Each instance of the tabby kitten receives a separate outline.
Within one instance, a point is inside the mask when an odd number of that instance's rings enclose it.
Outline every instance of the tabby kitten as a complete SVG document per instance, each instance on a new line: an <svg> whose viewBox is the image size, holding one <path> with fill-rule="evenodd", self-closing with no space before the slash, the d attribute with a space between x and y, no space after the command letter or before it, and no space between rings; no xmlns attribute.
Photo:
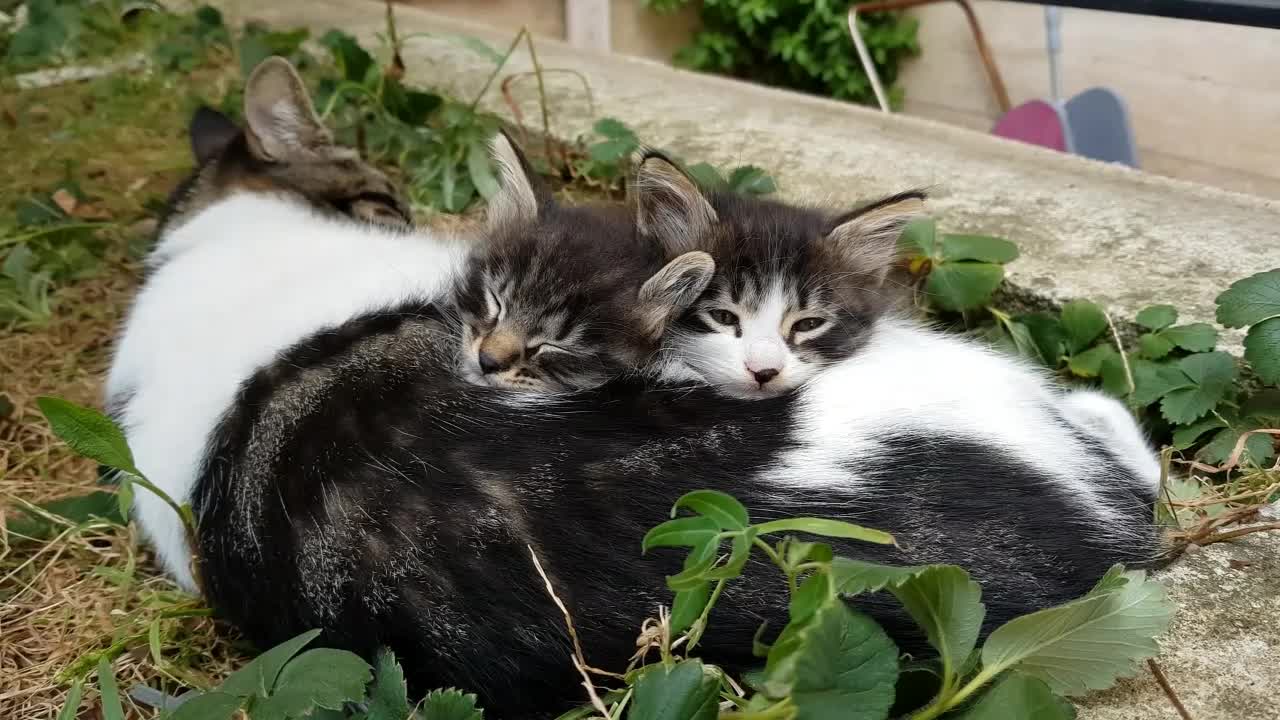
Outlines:
<svg viewBox="0 0 1280 720"><path fill-rule="evenodd" d="M704 291L715 269L709 255L700 251L681 253L664 266L660 248L636 236L634 223L623 208L602 206L570 207L559 205L509 137L500 134L492 145L503 179L501 192L490 202L487 229L462 273L453 298L460 319L459 374L471 383L516 390L554 392L592 388L636 368L653 355L670 318L683 311Z"/></svg>
<svg viewBox="0 0 1280 720"><path fill-rule="evenodd" d="M649 151L642 160L636 180L637 220L640 230L671 254L701 250L713 257L717 271L704 295L669 328L658 367L666 377L706 382L725 394L748 399L778 395L796 388L820 370L853 355L867 340L875 320L891 309L893 296L885 281L896 255L896 239L907 222L923 210L923 193L913 191L890 196L841 215L725 192L703 193L687 175L660 153Z"/></svg>
<svg viewBox="0 0 1280 720"><path fill-rule="evenodd" d="M190 125L190 138L198 169L173 192L161 227L177 225L215 203L238 192L277 193L294 197L320 211L392 227L408 228L413 218L399 188L381 171L361 160L356 150L334 144L331 134L320 120L295 69L285 59L272 56L258 66L246 83L244 112L247 124L243 130L225 115L204 106L196 110Z"/></svg>

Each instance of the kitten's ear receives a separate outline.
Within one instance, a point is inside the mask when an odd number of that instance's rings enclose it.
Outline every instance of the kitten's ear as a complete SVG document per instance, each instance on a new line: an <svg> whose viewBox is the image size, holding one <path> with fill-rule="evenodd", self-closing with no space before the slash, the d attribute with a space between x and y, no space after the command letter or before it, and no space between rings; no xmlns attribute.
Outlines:
<svg viewBox="0 0 1280 720"><path fill-rule="evenodd" d="M221 153L240 133L241 129L232 120L222 113L203 105L195 111L189 126L189 135L194 156L198 164L202 165Z"/></svg>
<svg viewBox="0 0 1280 720"><path fill-rule="evenodd" d="M332 137L318 117L301 79L291 64L283 58L274 55L261 62L253 71L246 83L245 94L245 114L250 148L259 159L277 162L301 155L307 155L318 149L332 144Z"/></svg>
<svg viewBox="0 0 1280 720"><path fill-rule="evenodd" d="M641 160L633 186L638 228L642 233L658 239L669 253L680 253L695 250L703 244L703 239L717 219L715 211L694 180L668 158L656 151L647 150Z"/></svg>
<svg viewBox="0 0 1280 720"><path fill-rule="evenodd" d="M905 226L911 221L923 215L925 194L920 191L910 191L879 200L838 218L826 237L827 241L834 244L849 267L860 273L873 277L877 284L884 280L897 257L897 242Z"/></svg>
<svg viewBox="0 0 1280 720"><path fill-rule="evenodd" d="M668 322L682 311L693 305L707 288L715 273L715 263L710 255L701 251L691 251L679 256L667 264L642 285L638 297L643 329L654 340L663 333Z"/></svg>
<svg viewBox="0 0 1280 720"><path fill-rule="evenodd" d="M499 192L489 199L487 221L490 228L533 221L538 217L538 213L553 202L551 193L533 171L528 159L510 136L504 131L500 131L492 140L490 146L491 155L499 170Z"/></svg>

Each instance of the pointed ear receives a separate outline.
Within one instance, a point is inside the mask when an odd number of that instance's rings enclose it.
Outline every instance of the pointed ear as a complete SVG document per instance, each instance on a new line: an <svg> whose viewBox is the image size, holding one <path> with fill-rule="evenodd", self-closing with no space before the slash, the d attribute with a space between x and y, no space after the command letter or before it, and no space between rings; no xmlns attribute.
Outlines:
<svg viewBox="0 0 1280 720"><path fill-rule="evenodd" d="M504 131L499 131L490 144L491 155L498 168L499 192L489 199L487 221L490 228L517 223L530 222L536 219L539 213L553 202L550 192L533 171L528 159L510 136Z"/></svg>
<svg viewBox="0 0 1280 720"><path fill-rule="evenodd" d="M634 185L634 197L637 208L637 225L642 233L658 239L669 253L689 252L701 246L703 239L717 219L716 213L693 179L661 153L649 149L641 159Z"/></svg>
<svg viewBox="0 0 1280 720"><path fill-rule="evenodd" d="M925 194L920 191L910 191L879 200L838 218L826 236L826 241L833 244L849 267L860 273L874 277L877 283L883 282L898 255L897 242L905 226L912 220L923 216Z"/></svg>
<svg viewBox="0 0 1280 720"><path fill-rule="evenodd" d="M267 161L282 161L292 157L309 154L317 149L332 144L332 137L317 115L301 79L291 64L283 58L274 55L256 66L246 83L245 94L245 114L250 148L257 158Z"/></svg>
<svg viewBox="0 0 1280 720"><path fill-rule="evenodd" d="M222 113L203 105L195 111L189 126L189 135L194 156L198 164L202 165L221 153L242 131L232 120Z"/></svg>
<svg viewBox="0 0 1280 720"><path fill-rule="evenodd" d="M671 319L694 304L706 289L713 277L715 270L715 263L709 254L699 251L692 251L679 256L667 264L642 285L638 297L643 329L653 339L661 336Z"/></svg>

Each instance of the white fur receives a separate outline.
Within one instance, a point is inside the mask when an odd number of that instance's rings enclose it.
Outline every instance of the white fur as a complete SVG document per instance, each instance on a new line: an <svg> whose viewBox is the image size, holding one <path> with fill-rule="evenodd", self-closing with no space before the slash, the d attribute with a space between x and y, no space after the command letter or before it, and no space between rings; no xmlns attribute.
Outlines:
<svg viewBox="0 0 1280 720"><path fill-rule="evenodd" d="M154 270L139 294L119 342L107 385L108 405L118 409L139 470L178 502L189 502L208 438L245 380L287 348L315 332L400 300L439 297L461 264L463 248L445 238L405 233L324 217L289 199L261 194L238 194L215 204L164 235L149 260ZM186 588L194 587L189 564L190 553L181 524L172 510L149 492L139 491L134 516L154 544L165 568Z"/></svg>
<svg viewBox="0 0 1280 720"><path fill-rule="evenodd" d="M1083 425L1125 458L1144 483L1153 489L1159 481L1159 469L1133 418L1118 403L1095 393L1077 392L1064 395L1042 376L1021 362L964 339L924 329L905 320L885 319L877 323L870 341L854 356L817 374L800 391L800 412L793 435L801 444L785 458L778 479L789 484L815 488L848 485L851 461L876 452L876 438L907 430L944 437L960 437L998 448L1050 474L1097 517L1111 520L1117 513L1103 502L1095 485L1080 477L1079 469L1099 462L1084 445L1065 433L1045 407L1058 408L1070 420Z"/></svg>

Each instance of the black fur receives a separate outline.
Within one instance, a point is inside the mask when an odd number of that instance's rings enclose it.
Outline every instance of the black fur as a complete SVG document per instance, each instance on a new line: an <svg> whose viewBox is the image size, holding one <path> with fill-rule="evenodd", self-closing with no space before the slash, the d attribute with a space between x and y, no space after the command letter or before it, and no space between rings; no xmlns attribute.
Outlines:
<svg viewBox="0 0 1280 720"><path fill-rule="evenodd" d="M366 316L310 338L253 376L216 431L193 498L199 521L199 560L205 591L216 609L262 648L314 627L324 628L323 642L369 655L385 644L401 659L416 691L451 685L478 693L491 718L546 715L583 700L561 615L546 594L525 546L531 545L572 613L590 663L615 670L624 665L642 620L671 599L662 578L678 569L681 552L639 553L642 534L666 518L670 502L687 490L710 487L734 494L761 520L799 515L839 518L895 533L897 548L837 541L837 554L899 564L950 562L965 566L984 587L987 630L1010 617L1079 596L1114 562L1141 564L1156 552L1149 497L1137 497L1127 471L1103 451L1078 472L1099 486L1123 520L1107 526L1037 469L981 444L922 431L878 436L879 452L851 460L845 489L788 486L777 477L777 460L800 441L793 435L796 394L754 401L730 400L696 388L647 388L627 378L576 396L535 399L467 384L452 373L455 331L444 315L428 304L412 304ZM744 580L729 585L700 647L703 656L733 668L749 667L752 635L764 619L776 630L785 623L785 587L778 572L753 561ZM922 645L891 599L877 595L855 601L883 623L906 650ZM1079 432L1062 420L1063 433Z"/></svg>

